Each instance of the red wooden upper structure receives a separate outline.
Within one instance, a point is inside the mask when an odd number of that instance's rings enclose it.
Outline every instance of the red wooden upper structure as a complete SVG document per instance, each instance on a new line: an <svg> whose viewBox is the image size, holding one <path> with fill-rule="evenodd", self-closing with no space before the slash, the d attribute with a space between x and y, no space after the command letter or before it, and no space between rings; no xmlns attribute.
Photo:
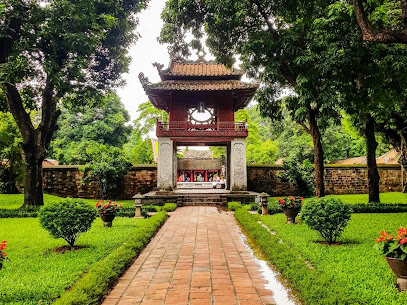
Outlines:
<svg viewBox="0 0 407 305"><path fill-rule="evenodd" d="M168 69L163 70L163 65L156 64L162 82L151 84L141 72L139 78L152 104L159 109L167 111L169 115L169 122L157 122L157 137L169 137L179 145L223 145L236 137L248 137L246 122L234 122L234 112L247 106L259 85L256 84L241 82L242 72L211 61L206 61L201 58L197 61L172 60Z"/></svg>

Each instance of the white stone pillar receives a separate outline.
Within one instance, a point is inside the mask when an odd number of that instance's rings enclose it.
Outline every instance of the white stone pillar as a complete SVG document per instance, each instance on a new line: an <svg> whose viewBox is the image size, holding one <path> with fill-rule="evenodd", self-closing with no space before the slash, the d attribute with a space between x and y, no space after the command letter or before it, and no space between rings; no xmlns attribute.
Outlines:
<svg viewBox="0 0 407 305"><path fill-rule="evenodd" d="M230 161L230 181L231 185L230 187L231 191L247 191L247 178L246 155L246 145L245 138L236 138L231 142Z"/></svg>
<svg viewBox="0 0 407 305"><path fill-rule="evenodd" d="M173 155L174 149L173 141L169 138L163 137L158 138L158 169L157 186L159 190L166 190L171 191L174 187L174 159Z"/></svg>

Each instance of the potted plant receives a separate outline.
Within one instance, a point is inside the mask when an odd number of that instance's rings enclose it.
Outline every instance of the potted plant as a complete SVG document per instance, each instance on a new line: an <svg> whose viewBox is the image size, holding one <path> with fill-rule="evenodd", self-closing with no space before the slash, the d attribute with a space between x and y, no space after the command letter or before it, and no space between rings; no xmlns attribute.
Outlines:
<svg viewBox="0 0 407 305"><path fill-rule="evenodd" d="M388 263L390 267L397 277L397 283L401 291L407 290L407 228L400 227L395 238L393 234L391 235L384 230L380 233L380 235L375 241L377 242L376 247L379 250L384 254Z"/></svg>
<svg viewBox="0 0 407 305"><path fill-rule="evenodd" d="M100 217L103 221L104 222L104 226L108 227L112 227L112 222L114 219L117 213L121 207L122 206L118 204L115 202L110 201L112 200L107 200L106 202L102 200L98 202L97 201L96 206L97 210Z"/></svg>
<svg viewBox="0 0 407 305"><path fill-rule="evenodd" d="M288 225L289 224L294 224L295 222L295 217L297 216L301 209L303 198L304 197L300 197L288 196L290 197L276 199L278 200L277 201L286 216Z"/></svg>
<svg viewBox="0 0 407 305"><path fill-rule="evenodd" d="M8 259L8 256L7 255L3 250L8 246L6 245L7 241L6 242L5 240L0 243L0 269L4 268L3 267L3 265L4 261Z"/></svg>

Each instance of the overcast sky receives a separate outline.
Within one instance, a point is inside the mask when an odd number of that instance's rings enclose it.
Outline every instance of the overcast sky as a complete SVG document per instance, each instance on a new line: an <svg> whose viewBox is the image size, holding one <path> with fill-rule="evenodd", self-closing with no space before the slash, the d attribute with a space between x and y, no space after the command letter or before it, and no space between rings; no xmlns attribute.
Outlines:
<svg viewBox="0 0 407 305"><path fill-rule="evenodd" d="M125 87L117 89L117 91L121 99L133 120L138 117L137 109L140 104L149 100L144 91L138 78L138 73L143 72L152 83L160 81L156 68L151 65L155 62L163 63L166 68L169 62L169 57L166 45L160 45L157 41L162 25L162 21L160 17L161 12L164 8L165 0L151 0L147 9L138 14L139 22L137 31L141 36L131 48L129 52L132 59L129 69L129 73L124 75L124 77L127 83Z"/></svg>

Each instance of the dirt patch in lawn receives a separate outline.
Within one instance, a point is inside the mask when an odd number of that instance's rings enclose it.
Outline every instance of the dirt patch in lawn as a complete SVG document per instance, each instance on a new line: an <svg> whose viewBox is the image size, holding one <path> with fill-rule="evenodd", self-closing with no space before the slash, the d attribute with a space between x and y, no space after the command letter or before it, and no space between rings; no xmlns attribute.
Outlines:
<svg viewBox="0 0 407 305"><path fill-rule="evenodd" d="M328 242L324 241L315 241L313 242L324 246L342 246L358 244L358 242L337 242L330 244Z"/></svg>
<svg viewBox="0 0 407 305"><path fill-rule="evenodd" d="M76 246L64 245L66 246L61 246L54 249L54 253L55 252L59 254L64 254L66 252L70 251L74 251L82 249L88 247L86 246Z"/></svg>

